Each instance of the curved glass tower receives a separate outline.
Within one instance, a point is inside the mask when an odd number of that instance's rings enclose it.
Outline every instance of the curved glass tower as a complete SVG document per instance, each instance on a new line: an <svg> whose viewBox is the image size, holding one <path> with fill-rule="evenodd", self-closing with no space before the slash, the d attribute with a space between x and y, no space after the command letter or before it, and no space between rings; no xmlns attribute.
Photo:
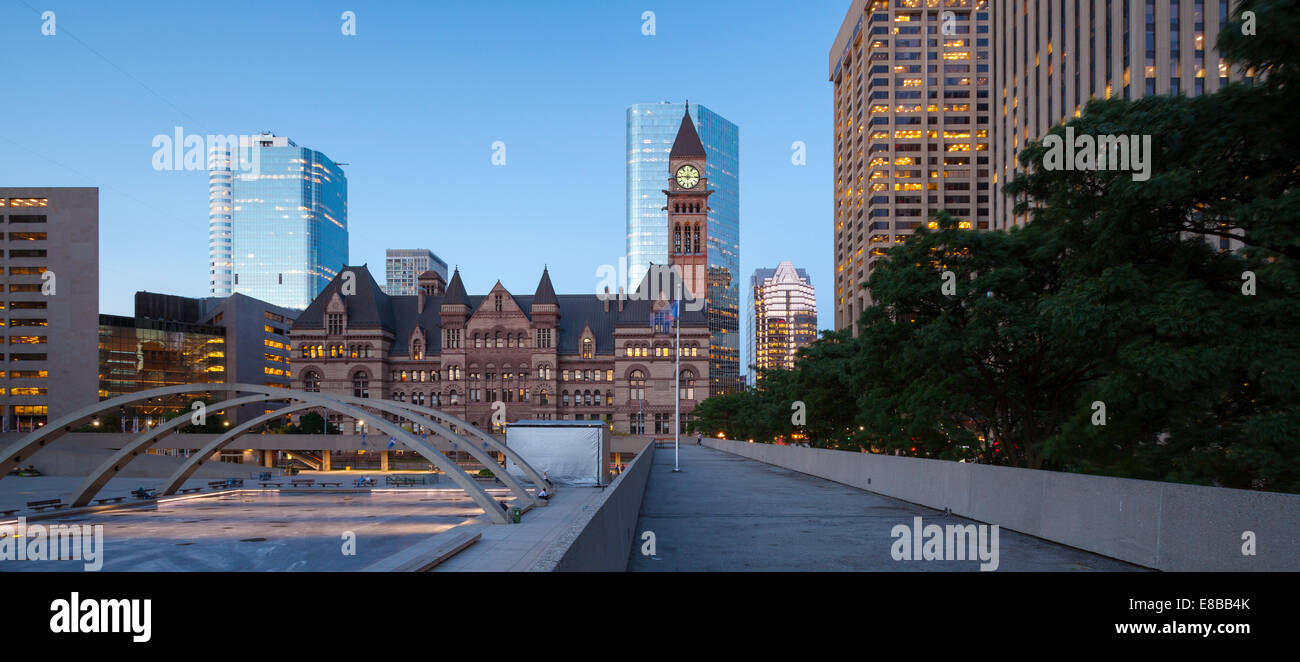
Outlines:
<svg viewBox="0 0 1300 662"><path fill-rule="evenodd" d="M701 104L692 104L689 110L707 154L705 175L715 192L709 199L707 256L709 285L707 307L712 336L710 354L710 394L730 392L741 389L739 314L739 204L738 127ZM628 158L626 175L628 291L635 289L651 264L668 264L668 231L664 189L669 176L669 154L686 109L684 103L663 103L632 104L627 110L626 146Z"/></svg>
<svg viewBox="0 0 1300 662"><path fill-rule="evenodd" d="M241 293L284 308L305 309L335 276L348 259L347 180L342 168L322 153L298 146L286 137L264 134L240 139L251 140L257 152L258 167L254 173L230 172L231 157L210 159L210 244L213 296Z"/></svg>

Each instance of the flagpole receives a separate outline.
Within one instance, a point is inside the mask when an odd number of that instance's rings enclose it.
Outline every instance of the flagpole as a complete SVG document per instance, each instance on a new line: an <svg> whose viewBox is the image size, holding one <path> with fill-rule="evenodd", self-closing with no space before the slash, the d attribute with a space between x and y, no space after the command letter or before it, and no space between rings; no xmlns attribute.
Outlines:
<svg viewBox="0 0 1300 662"><path fill-rule="evenodd" d="M682 284L678 283L678 301L674 302L673 321L676 326L675 345L675 386L673 395L675 408L674 429L675 434L674 457L674 471L679 471L679 455L680 421L680 325L679 316L681 312L679 304Z"/></svg>

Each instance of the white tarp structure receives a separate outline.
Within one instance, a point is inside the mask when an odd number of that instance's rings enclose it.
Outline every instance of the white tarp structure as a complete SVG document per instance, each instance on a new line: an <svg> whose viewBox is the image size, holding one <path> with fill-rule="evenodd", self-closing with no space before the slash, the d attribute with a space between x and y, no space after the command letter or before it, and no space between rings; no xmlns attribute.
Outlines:
<svg viewBox="0 0 1300 662"><path fill-rule="evenodd" d="M507 424L506 443L538 472L542 472L556 485L585 486L607 485L609 481L610 432L602 421L557 421L529 420ZM506 471L518 479L525 479L524 474L514 462L507 460Z"/></svg>

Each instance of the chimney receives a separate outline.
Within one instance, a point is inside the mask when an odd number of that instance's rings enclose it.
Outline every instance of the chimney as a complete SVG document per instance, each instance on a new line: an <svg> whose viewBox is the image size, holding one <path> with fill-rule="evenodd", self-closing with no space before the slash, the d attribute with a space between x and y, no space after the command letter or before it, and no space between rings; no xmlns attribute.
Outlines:
<svg viewBox="0 0 1300 662"><path fill-rule="evenodd" d="M610 291L608 286L605 286L604 290L603 303L603 308L605 313L609 313L609 307Z"/></svg>
<svg viewBox="0 0 1300 662"><path fill-rule="evenodd" d="M417 314L422 314L425 306L427 295L424 287L417 287L418 294L417 297Z"/></svg>
<svg viewBox="0 0 1300 662"><path fill-rule="evenodd" d="M625 300L624 288L620 285L618 292L618 310L620 313L623 312L624 306L624 298Z"/></svg>

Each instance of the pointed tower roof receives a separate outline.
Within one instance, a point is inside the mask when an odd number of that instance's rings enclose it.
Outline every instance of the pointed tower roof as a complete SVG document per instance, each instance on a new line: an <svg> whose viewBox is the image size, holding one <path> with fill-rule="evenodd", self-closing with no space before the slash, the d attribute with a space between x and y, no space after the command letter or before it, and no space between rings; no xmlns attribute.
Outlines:
<svg viewBox="0 0 1300 662"><path fill-rule="evenodd" d="M450 283L448 284L446 292L442 301L442 305L469 305L469 300L457 267L454 272Z"/></svg>
<svg viewBox="0 0 1300 662"><path fill-rule="evenodd" d="M670 158L689 158L693 157L702 158L706 157L705 149L700 139L690 115L688 102L681 124L670 153Z"/></svg>
<svg viewBox="0 0 1300 662"><path fill-rule="evenodd" d="M533 305L543 304L558 305L559 303L549 276L548 269L545 267L532 301Z"/></svg>

